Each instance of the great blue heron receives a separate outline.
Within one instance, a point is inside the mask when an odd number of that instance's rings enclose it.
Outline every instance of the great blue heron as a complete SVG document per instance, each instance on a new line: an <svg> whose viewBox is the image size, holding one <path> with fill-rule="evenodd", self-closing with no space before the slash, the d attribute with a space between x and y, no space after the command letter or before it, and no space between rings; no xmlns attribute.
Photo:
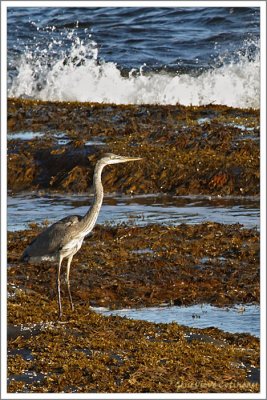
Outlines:
<svg viewBox="0 0 267 400"><path fill-rule="evenodd" d="M72 310L74 309L70 288L69 276L72 259L81 247L85 236L89 234L93 228L99 214L103 199L103 188L101 180L101 175L103 168L107 165L139 160L142 158L136 157L126 157L108 153L103 156L96 164L94 172L93 181L94 199L92 204L87 213L83 216L74 215L66 217L55 223L42 232L31 242L22 255L22 261L30 262L51 261L58 261L57 282L58 306L59 319L62 315L62 310L60 290L60 272L63 259L67 258L66 282L68 290L68 295Z"/></svg>

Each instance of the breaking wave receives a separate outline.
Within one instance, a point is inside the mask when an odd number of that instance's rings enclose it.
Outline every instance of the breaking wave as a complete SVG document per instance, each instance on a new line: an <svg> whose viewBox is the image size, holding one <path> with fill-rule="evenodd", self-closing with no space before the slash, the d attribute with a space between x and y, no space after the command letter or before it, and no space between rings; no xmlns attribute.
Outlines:
<svg viewBox="0 0 267 400"><path fill-rule="evenodd" d="M193 71L184 72L163 70L159 71L148 71L145 64L138 69L133 69L126 72L121 70L117 64L100 59L97 43L89 35L87 40L81 40L72 32L68 37L71 41L68 51L59 41L53 40L41 49L39 45L32 50L26 48L24 54L18 56L15 67L16 73L9 82L8 96L53 101L70 101L127 104L196 105L205 105L211 103L243 108L260 108L260 55L259 43L245 42L242 50L235 54L234 60L229 59L229 55L222 55L215 65L206 69L200 68L197 74ZM252 44L256 50L252 58L249 50Z"/></svg>

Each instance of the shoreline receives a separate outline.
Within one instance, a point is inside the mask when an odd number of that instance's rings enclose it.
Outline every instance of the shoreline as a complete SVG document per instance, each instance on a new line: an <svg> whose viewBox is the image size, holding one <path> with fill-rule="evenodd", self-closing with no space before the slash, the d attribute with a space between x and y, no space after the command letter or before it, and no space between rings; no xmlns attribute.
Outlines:
<svg viewBox="0 0 267 400"><path fill-rule="evenodd" d="M144 226L127 225L107 226L97 225L91 236L85 239L82 250L74 258L71 272L72 288L74 300L93 306L102 306L111 308L157 306L163 303L178 305L192 305L198 303L205 303L222 307L240 303L259 304L260 294L259 265L259 232L254 229L246 229L237 224L230 225L209 222L195 225L182 224L177 226L148 225ZM54 263L26 264L21 268L20 256L27 245L44 227L32 224L31 230L8 232L8 263L9 283L17 287L27 288L44 295L44 288L48 298L56 297L56 269ZM65 285L61 288L65 296L67 295Z"/></svg>
<svg viewBox="0 0 267 400"><path fill-rule="evenodd" d="M124 106L83 103L55 103L25 100L12 100L8 99L8 126L9 134L28 131L42 133L42 137L36 137L32 140L8 139L8 189L16 193L26 190L43 190L72 193L88 192L92 183L93 168L100 155L107 152L143 157L145 159L134 165L124 165L123 169L110 167L103 174L103 182L106 193L121 191L128 194L169 193L175 195L259 195L259 110L237 109L214 105L198 107L172 106ZM101 144L93 143L100 140Z"/></svg>
<svg viewBox="0 0 267 400"><path fill-rule="evenodd" d="M71 271L71 288L76 311L71 312L67 300L67 290L62 280L63 320L57 323L56 280L56 268L55 264L23 265L18 259L27 245L46 225L33 223L23 231L8 232L8 362L8 392L79 393L184 393L259 392L260 340L248 334L231 334L215 328L198 329L182 326L175 323L154 323L96 314L89 306L116 309L123 307L148 307L163 304L186 305L204 303L224 307L236 304L259 304L260 294L259 253L259 232L255 229L244 228L241 224L200 223L196 225L184 224L176 226L153 224L142 226L126 223L113 226L97 225L73 260ZM246 198L259 195L259 110L246 110L214 105L199 107L171 106L123 106L83 103L54 103L28 100L8 99L8 190L13 194L20 194L26 191L87 194L91 185L94 165L100 154L107 152L144 157L143 162L105 170L102 177L105 193L119 193L145 195L158 193L173 196L223 196ZM12 134L28 132L31 138L12 138Z"/></svg>
<svg viewBox="0 0 267 400"><path fill-rule="evenodd" d="M206 299L215 305L223 307L240 301L251 302L246 296L254 291L259 294L259 279L255 279L258 269L258 261L252 262L258 248L259 233L252 229L240 229L240 225L206 224L195 226L164 227L155 225L141 228L125 226L111 227L96 226L93 236L85 241L82 251L78 253L71 270L71 288L76 311L70 312L66 289L63 284L63 322L57 322L56 281L56 266L52 264L22 265L19 261L20 251L41 227L33 225L31 230L13 233L9 233L9 263L8 272L9 292L8 307L9 339L8 344L9 392L61 392L120 393L145 392L150 393L183 392L259 392L259 339L248 334L231 334L215 328L198 329L182 326L176 323L153 323L112 316L102 316L91 310L90 305L108 306L113 309L119 305L132 306L158 305L162 301L170 301L170 294L176 297L174 304L184 304L195 303ZM205 253L213 264L208 268L194 270ZM137 254L132 250L149 245L156 254L147 253ZM230 249L226 263L219 262L219 256ZM245 249L238 256L239 261L235 261L237 249ZM258 304L259 298L255 298L253 303ZM214 276L205 275L205 270ZM231 275L227 272L231 264ZM243 299L236 295L245 294ZM244 286L246 280L250 288Z"/></svg>
<svg viewBox="0 0 267 400"><path fill-rule="evenodd" d="M174 324L155 324L143 321L133 321L118 317L103 317L89 310L85 313L83 308L77 307L76 312L66 316L63 323L49 323L34 324L31 335L23 334L17 329L17 336L9 341L9 392L94 393L143 393L168 393L243 392L259 392L259 340L249 335L224 333L217 329L190 329ZM42 303L42 309L45 315L49 314L50 307L43 298L38 298ZM33 305L31 301L25 309L26 313Z"/></svg>

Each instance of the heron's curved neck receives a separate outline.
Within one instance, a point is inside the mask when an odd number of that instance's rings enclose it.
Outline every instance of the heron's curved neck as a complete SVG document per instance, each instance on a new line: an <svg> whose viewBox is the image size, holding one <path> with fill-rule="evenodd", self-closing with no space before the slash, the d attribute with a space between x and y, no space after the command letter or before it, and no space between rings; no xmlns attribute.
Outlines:
<svg viewBox="0 0 267 400"><path fill-rule="evenodd" d="M102 205L104 193L103 190L103 186L101 181L101 177L102 171L105 165L99 162L96 165L94 172L93 180L93 184L94 198L93 203L81 221L81 228L83 232L85 235L90 232L93 228L95 224L100 211L100 209Z"/></svg>

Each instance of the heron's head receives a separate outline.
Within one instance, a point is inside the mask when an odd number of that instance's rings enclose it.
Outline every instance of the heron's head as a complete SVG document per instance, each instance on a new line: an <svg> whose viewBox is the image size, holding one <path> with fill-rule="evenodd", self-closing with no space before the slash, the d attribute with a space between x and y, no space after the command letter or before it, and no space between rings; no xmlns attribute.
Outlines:
<svg viewBox="0 0 267 400"><path fill-rule="evenodd" d="M101 158L100 163L105 165L121 163L140 160L143 158L137 157L133 157L121 156L110 153L107 153Z"/></svg>

